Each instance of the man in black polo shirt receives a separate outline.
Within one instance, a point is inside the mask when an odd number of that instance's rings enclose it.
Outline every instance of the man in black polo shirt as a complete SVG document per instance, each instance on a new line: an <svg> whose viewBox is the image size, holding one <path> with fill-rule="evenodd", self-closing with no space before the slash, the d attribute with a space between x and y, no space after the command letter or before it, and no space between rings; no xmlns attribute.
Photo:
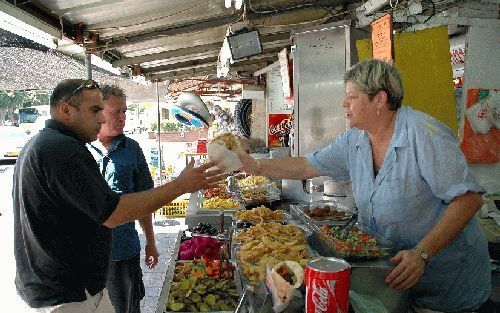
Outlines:
<svg viewBox="0 0 500 313"><path fill-rule="evenodd" d="M63 81L56 86L50 100L52 119L48 120L45 128L25 145L16 163L13 190L16 273L15 285L20 296L33 312L113 312L105 286L107 270L110 259L111 239L111 228L142 217L152 212L183 194L212 186L223 177L219 171L207 172L215 164L211 163L195 168L192 163L186 167L176 180L159 187L142 192L120 196L114 193L103 178L94 159L84 144L96 140L100 127L105 121L102 114L103 101L99 86L93 81L72 79Z"/></svg>

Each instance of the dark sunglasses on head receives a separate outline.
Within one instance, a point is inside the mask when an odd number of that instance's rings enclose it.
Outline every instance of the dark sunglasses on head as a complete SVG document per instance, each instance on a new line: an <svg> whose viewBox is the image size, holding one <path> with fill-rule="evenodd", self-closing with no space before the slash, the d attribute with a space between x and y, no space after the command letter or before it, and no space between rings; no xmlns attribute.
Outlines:
<svg viewBox="0 0 500 313"><path fill-rule="evenodd" d="M93 80L84 80L82 84L73 91L69 96L65 98L63 102L67 102L74 96L82 90L85 89L96 89L96 88L100 90L98 83Z"/></svg>

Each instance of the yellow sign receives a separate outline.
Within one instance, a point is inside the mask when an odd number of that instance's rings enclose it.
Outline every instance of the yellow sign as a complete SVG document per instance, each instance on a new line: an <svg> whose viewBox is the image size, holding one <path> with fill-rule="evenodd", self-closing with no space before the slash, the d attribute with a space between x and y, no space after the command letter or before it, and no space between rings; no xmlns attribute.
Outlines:
<svg viewBox="0 0 500 313"><path fill-rule="evenodd" d="M403 101L404 104L427 113L444 122L454 133L458 135L458 128L455 96L453 86L452 66L450 60L450 44L447 26L441 26L414 32L400 33L394 34L394 52L399 57L393 61L400 72L405 94ZM370 39L356 41L359 61L371 59L372 53L372 45Z"/></svg>

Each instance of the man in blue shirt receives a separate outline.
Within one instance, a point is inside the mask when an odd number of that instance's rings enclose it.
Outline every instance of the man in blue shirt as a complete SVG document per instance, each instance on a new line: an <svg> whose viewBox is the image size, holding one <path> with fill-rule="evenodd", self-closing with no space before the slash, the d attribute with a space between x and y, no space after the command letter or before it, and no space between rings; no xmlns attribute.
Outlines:
<svg viewBox="0 0 500 313"><path fill-rule="evenodd" d="M487 312L491 290L491 277L487 241L477 220L474 216L482 204L481 194L485 190L477 184L469 169L455 137L448 127L431 116L402 105L403 87L395 66L383 61L369 60L358 64L345 73L344 80L346 94L342 105L346 112L346 118L351 128L337 137L332 143L307 157L266 160L254 160L244 153L240 154L244 171L276 178L304 179L325 175L330 176L337 180L351 180L360 223L370 232L378 233L393 243L398 253L390 259L396 265L384 282L394 289L411 289L412 309L416 312Z"/></svg>
<svg viewBox="0 0 500 313"><path fill-rule="evenodd" d="M98 140L88 145L90 151L98 163L102 174L113 191L119 194L125 194L147 190L154 186L147 163L140 146L136 141L123 135L126 119L126 97L122 89L117 86L103 85L101 89L104 104L103 115L106 121L101 126L98 136ZM140 242L134 221L116 227L112 231L113 243L111 261L106 285L112 303L117 313L140 313L140 301L144 296L144 285L142 279L142 271L140 265ZM145 262L152 269L157 263L159 254L155 242L152 221L152 215L148 214L138 220L146 238L145 253L146 257Z"/></svg>

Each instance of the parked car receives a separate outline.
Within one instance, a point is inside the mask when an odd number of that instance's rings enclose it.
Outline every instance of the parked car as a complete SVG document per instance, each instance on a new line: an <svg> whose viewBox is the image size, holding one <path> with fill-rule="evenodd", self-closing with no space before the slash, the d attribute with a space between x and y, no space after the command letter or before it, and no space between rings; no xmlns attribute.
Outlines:
<svg viewBox="0 0 500 313"><path fill-rule="evenodd" d="M0 128L0 142L2 143L0 146L0 163L5 164L14 164L21 150L29 138L27 134L22 130L18 127L10 126L4 126Z"/></svg>

